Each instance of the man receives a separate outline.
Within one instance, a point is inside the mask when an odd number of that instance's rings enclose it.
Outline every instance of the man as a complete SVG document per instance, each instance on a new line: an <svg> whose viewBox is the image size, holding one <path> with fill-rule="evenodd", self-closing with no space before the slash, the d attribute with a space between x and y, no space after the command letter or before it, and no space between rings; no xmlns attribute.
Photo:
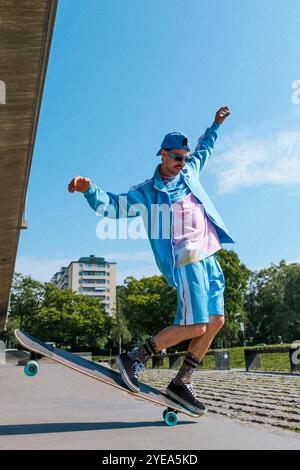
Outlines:
<svg viewBox="0 0 300 470"><path fill-rule="evenodd" d="M90 206L101 215L116 218L138 216L133 207L146 208L143 218L153 252L158 266L170 286L177 286L178 304L174 325L168 327L148 339L145 344L134 350L120 355L117 359L117 365L127 386L134 391L139 392L139 375L146 361L155 353L190 339L187 354L179 371L167 388L166 392L193 412L200 414L206 412L205 407L197 397L191 379L193 371L197 368L210 346L212 341L224 323L224 277L215 253L222 248L220 243L234 243L225 225L199 181L199 177L213 149L219 127L231 113L226 105L217 111L214 122L199 139L194 153L190 154L188 138L183 133L173 132L166 135L157 154L162 157L162 162L157 166L153 177L132 188L126 193L118 195L101 190L87 178L76 176L68 186L70 192L78 191L83 192ZM165 237L163 233L166 225L160 223L160 212L156 209L167 204L172 222Z"/></svg>

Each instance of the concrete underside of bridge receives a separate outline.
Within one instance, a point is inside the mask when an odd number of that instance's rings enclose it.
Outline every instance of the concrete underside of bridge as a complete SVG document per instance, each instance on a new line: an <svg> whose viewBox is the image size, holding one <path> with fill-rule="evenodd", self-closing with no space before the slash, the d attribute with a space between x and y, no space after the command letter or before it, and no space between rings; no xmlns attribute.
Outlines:
<svg viewBox="0 0 300 470"><path fill-rule="evenodd" d="M11 287L20 233L21 229L26 227L23 216L33 151L50 50L57 6L57 0L0 0L0 108L0 332L4 330L9 302L9 295Z"/></svg>

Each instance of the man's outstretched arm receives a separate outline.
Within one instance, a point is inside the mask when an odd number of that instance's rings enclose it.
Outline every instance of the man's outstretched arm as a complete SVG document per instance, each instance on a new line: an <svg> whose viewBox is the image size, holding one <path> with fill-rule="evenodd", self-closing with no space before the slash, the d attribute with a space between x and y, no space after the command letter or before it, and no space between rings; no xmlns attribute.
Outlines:
<svg viewBox="0 0 300 470"><path fill-rule="evenodd" d="M85 178L81 176L75 176L69 184L68 187L69 192L73 193L75 191L83 193L91 208L96 211L100 215L110 218L125 218L137 216L134 209L130 211L130 207L134 205L143 205L144 201L140 192L135 190L130 190L126 193L118 194L103 191L94 184L93 184L89 178Z"/></svg>
<svg viewBox="0 0 300 470"><path fill-rule="evenodd" d="M219 109L216 113L214 122L210 128L207 128L206 132L198 139L198 143L193 154L195 160L190 164L194 167L199 175L203 170L207 161L211 155L215 142L217 138L217 132L220 126L223 122L230 114L229 107L225 106Z"/></svg>

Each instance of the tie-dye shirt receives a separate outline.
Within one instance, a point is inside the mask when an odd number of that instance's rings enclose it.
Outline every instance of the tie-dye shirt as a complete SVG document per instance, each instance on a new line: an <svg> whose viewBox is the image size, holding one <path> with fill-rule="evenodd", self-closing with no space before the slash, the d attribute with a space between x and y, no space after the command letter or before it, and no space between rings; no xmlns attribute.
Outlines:
<svg viewBox="0 0 300 470"><path fill-rule="evenodd" d="M162 177L171 200L173 216L172 237L176 266L180 266L192 263L207 258L222 248L214 225L207 216L202 203L193 195L181 175L173 177Z"/></svg>

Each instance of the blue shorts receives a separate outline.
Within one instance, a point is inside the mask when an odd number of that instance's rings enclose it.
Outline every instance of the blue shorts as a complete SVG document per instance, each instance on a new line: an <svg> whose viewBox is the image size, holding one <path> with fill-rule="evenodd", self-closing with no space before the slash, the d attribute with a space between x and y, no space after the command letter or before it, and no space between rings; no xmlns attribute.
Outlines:
<svg viewBox="0 0 300 470"><path fill-rule="evenodd" d="M177 285L177 291L178 303L174 325L188 325L205 323L209 323L209 315L224 315L224 296L225 282L223 272L215 254L202 260L175 268L174 272Z"/></svg>

